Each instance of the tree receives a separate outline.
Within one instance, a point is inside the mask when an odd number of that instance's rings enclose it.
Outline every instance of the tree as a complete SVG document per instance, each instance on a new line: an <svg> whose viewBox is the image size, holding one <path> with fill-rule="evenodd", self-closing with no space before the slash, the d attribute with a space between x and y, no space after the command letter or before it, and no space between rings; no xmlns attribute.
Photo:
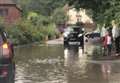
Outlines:
<svg viewBox="0 0 120 83"><path fill-rule="evenodd" d="M55 9L53 13L52 18L54 22L54 23L59 24L64 24L67 20L67 16L62 8L58 8L56 9Z"/></svg>
<svg viewBox="0 0 120 83"><path fill-rule="evenodd" d="M92 15L95 22L99 23L100 24L107 23L107 24L111 22L113 19L117 21L119 24L120 22L120 10L119 12L120 6L120 0L67 0L69 4L70 5L74 5L74 6L76 9L83 8L87 10L93 10L91 11L93 15Z"/></svg>
<svg viewBox="0 0 120 83"><path fill-rule="evenodd" d="M21 5L23 10L24 14L26 14L26 12L33 11L39 13L43 15L48 16L52 15L53 11L57 8L62 7L65 5L66 0L15 0L17 3Z"/></svg>

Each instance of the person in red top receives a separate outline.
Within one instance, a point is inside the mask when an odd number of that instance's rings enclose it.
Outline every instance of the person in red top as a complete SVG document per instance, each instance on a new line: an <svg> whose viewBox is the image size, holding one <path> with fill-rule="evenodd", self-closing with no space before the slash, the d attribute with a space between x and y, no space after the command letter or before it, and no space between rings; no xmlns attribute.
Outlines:
<svg viewBox="0 0 120 83"><path fill-rule="evenodd" d="M112 37L109 32L110 31L107 31L105 36L103 44L104 48L104 51L106 51L105 54L107 51L107 55L111 55L112 43Z"/></svg>

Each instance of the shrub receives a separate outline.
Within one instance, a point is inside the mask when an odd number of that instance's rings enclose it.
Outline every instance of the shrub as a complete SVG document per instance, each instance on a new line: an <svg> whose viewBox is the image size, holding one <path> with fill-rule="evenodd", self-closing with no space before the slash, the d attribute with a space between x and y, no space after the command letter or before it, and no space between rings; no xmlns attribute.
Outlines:
<svg viewBox="0 0 120 83"><path fill-rule="evenodd" d="M33 23L29 20L24 20L24 19L15 24L6 28L6 30L8 33L14 44L18 45L19 44L24 44L36 42L40 42L45 40L47 36L48 38L49 36L49 40L50 39L56 38L53 36L59 35L59 33L56 28L55 24L51 23L47 25L38 25L40 26L32 24Z"/></svg>

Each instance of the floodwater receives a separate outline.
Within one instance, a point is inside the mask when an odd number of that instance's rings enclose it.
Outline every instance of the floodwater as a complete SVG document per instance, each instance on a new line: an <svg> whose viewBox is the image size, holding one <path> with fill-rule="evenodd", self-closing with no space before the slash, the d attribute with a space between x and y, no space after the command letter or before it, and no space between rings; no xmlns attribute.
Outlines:
<svg viewBox="0 0 120 83"><path fill-rule="evenodd" d="M93 60L87 56L82 54L80 50L79 51L74 48L72 49L63 49L65 48L61 45L51 45L49 46L32 46L20 47L15 49L15 62L16 68L15 79L15 83L120 83L120 78L119 80L120 74L120 61L119 59L115 60L103 60L101 61Z"/></svg>

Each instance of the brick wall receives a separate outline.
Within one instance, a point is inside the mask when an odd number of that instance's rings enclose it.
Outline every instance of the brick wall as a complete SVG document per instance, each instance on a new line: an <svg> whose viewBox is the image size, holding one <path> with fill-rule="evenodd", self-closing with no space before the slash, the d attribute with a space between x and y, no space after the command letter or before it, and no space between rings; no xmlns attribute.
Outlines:
<svg viewBox="0 0 120 83"><path fill-rule="evenodd" d="M8 14L2 18L5 18L5 22L9 23L13 23L17 21L19 18L20 20L21 15L21 11L20 11L15 7L17 6L11 6L7 5L9 6L0 6L0 8L4 9L8 9Z"/></svg>

